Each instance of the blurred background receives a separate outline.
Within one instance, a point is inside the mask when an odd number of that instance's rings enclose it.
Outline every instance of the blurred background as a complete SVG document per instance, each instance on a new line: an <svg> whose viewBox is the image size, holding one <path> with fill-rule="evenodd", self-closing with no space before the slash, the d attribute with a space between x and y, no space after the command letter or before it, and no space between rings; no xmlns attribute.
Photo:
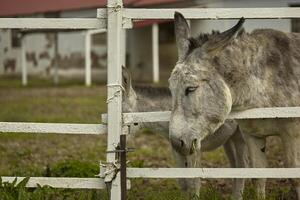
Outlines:
<svg viewBox="0 0 300 200"><path fill-rule="evenodd" d="M57 85L60 81L67 80L85 80L85 64L90 65L92 69L91 77L93 81L105 83L106 79L107 56L106 55L106 31L64 31L30 30L2 30L0 32L0 75L11 76L20 76L22 72L22 67L27 69L27 73L29 77L35 77L45 79L52 79ZM177 59L175 44L173 25L172 21L161 20L147 21L139 21L134 23L134 29L127 29L126 40L127 45L126 52L126 63L133 73L134 80L141 82L161 82L165 83ZM21 17L76 18L96 18L96 8L106 7L106 0L63 0L59 1L47 0L26 0L26 4L21 0L0 0L0 17ZM187 7L201 7L205 8L224 7L291 7L300 6L300 0L179 0L124 0L125 7L146 7L157 8L176 7L180 8ZM272 28L288 32L292 31L296 32L300 31L300 24L299 19L283 19L281 20L247 20L244 26L247 31L251 31L256 28ZM200 33L208 33L214 30L222 31L232 26L236 20L192 20L190 23L193 35L195 36ZM153 62L153 56L157 56L159 61L158 64ZM158 50L152 52L153 45L158 45ZM155 36L159 40L152 41ZM159 67L158 71L152 70Z"/></svg>

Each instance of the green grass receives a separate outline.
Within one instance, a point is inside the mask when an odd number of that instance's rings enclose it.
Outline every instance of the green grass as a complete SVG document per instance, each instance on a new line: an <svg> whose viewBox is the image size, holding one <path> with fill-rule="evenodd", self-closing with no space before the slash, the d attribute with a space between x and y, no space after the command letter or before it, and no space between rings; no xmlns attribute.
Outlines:
<svg viewBox="0 0 300 200"><path fill-rule="evenodd" d="M98 172L98 164L100 160L105 161L106 136L101 136L42 134L34 134L0 133L0 176L25 176L94 177ZM5 78L0 76L0 121L47 122L92 123L101 123L101 113L106 113L106 88L102 85L97 85L87 89L78 82L64 82L58 87L54 87L51 81L45 80L30 79L29 87L22 87L19 79L13 77ZM172 159L169 143L149 130L145 130L128 142L128 146L137 149L128 155L129 165L136 167L171 167L175 165ZM18 187L14 185L1 183L0 192L0 200L26 199L83 199L88 200L107 199L107 191L54 189L47 187L40 187L36 189L25 189L22 184ZM172 179L165 180L151 179L132 179L132 188L128 193L129 199L136 200L183 200L188 198L179 190L176 180ZM229 199L231 184L230 180L203 180L200 199L211 200ZM268 200L290 199L288 182L280 180L270 184L268 188ZM212 167L229 166L222 149L217 150L203 155L203 167ZM245 194L245 200L259 200L249 185ZM279 158L281 150L279 148L274 155ZM276 163L278 159L272 159L272 163Z"/></svg>

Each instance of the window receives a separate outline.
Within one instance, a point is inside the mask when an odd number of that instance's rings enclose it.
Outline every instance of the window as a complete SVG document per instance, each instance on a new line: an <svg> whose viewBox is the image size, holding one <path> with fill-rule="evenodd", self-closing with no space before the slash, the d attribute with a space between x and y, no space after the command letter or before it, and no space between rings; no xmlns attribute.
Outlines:
<svg viewBox="0 0 300 200"><path fill-rule="evenodd" d="M12 31L11 29L11 47L13 48L17 48L21 47L21 34L19 30L17 30L13 29Z"/></svg>

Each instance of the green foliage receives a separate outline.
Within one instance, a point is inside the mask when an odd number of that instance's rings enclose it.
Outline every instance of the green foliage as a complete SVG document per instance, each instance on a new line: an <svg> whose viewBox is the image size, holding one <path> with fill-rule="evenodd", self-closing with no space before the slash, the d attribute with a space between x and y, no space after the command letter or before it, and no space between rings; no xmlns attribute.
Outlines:
<svg viewBox="0 0 300 200"><path fill-rule="evenodd" d="M181 200L185 200L186 198L185 199L183 195L180 191L172 190L167 190L163 191L155 191L147 192L145 196L144 194L144 197L141 197L141 199L148 200ZM134 197L130 198L130 199L134 200L135 199Z"/></svg>
<svg viewBox="0 0 300 200"><path fill-rule="evenodd" d="M194 197L193 200L208 200L206 199L215 200L219 200L223 199L221 193L220 195L220 191L219 193L216 188L210 185L206 187L202 187L201 190L200 194L200 198Z"/></svg>
<svg viewBox="0 0 300 200"><path fill-rule="evenodd" d="M129 163L130 167L143 168L144 166L144 161L142 160L134 160Z"/></svg>
<svg viewBox="0 0 300 200"><path fill-rule="evenodd" d="M30 195L26 192L25 186L29 179L30 178L26 178L21 181L18 183L17 184L17 179L14 179L13 183L3 182L0 176L0 194L1 200L18 200L29 199Z"/></svg>
<svg viewBox="0 0 300 200"><path fill-rule="evenodd" d="M248 200L287 200L295 199L296 194L293 194L288 187L282 187L271 190L266 192L266 198L264 198L259 194L257 192L254 187L250 184L250 186L246 187L244 192L243 195L243 199Z"/></svg>
<svg viewBox="0 0 300 200"><path fill-rule="evenodd" d="M269 193L266 199L267 200L290 200L295 199L296 194L292 194L294 193L288 188L286 187L282 187L277 189Z"/></svg>
<svg viewBox="0 0 300 200"><path fill-rule="evenodd" d="M93 177L97 174L99 173L99 166L96 164L88 162L84 162L76 160L67 160L58 163L51 167L47 169L47 171L45 174L45 175L55 177Z"/></svg>
<svg viewBox="0 0 300 200"><path fill-rule="evenodd" d="M11 183L7 182L3 182L0 176L0 199L3 200L75 200L73 199L80 200L107 200L107 195L104 191L100 192L95 190L81 190L59 189L55 189L48 186L42 186L38 185L38 187L34 189L28 188L25 187L29 179L30 178L24 178L21 182L17 183L17 178Z"/></svg>
<svg viewBox="0 0 300 200"><path fill-rule="evenodd" d="M25 188L29 178L24 178L21 182L17 183L17 178L12 183L4 182L0 179L0 199L3 200L74 200L72 199L81 200L109 200L106 191L102 190L82 190L60 189L56 189L46 186L41 187L40 185L35 189ZM201 187L200 197L189 198L177 188L170 187L170 184L166 185L155 185L154 188L149 187L143 187L143 185L149 181L143 180L139 180L137 181L132 181L135 183L130 191L128 191L128 199L131 200L231 200L231 197L224 198L220 192L214 187L210 185L205 187ZM281 189L272 191L267 194L267 198L265 200L288 200L293 199L289 192L288 188L281 188ZM264 199L257 194L253 187L247 187L243 196L243 200L264 200Z"/></svg>

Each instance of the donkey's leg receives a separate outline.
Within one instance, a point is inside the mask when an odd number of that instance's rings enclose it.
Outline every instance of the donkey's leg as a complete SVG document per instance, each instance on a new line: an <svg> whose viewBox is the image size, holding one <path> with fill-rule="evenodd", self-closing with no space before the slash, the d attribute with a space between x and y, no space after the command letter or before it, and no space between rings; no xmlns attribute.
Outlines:
<svg viewBox="0 0 300 200"><path fill-rule="evenodd" d="M249 152L250 157L250 161L251 167L256 168L263 168L267 167L267 160L265 152L266 144L266 138L261 138L253 136L246 134L244 134L245 139ZM265 191L266 179L253 179L253 183L256 190L261 197L265 198Z"/></svg>
<svg viewBox="0 0 300 200"><path fill-rule="evenodd" d="M233 142L232 139L230 139L223 145L224 149L224 150L229 161L231 169L232 168L236 168L237 166L236 160L237 158L236 154L236 150ZM242 199L242 194L241 196L242 191L240 191L241 189L239 187L240 183L238 183L238 180L240 179L233 179L232 195L234 199L238 199L238 200Z"/></svg>
<svg viewBox="0 0 300 200"><path fill-rule="evenodd" d="M239 128L238 127L228 142L230 142L230 143L227 147L227 143L225 143L224 148L232 167L235 168L246 168L248 165L248 155L247 146L245 142L244 138ZM233 189L232 193L234 198L239 200L243 198L243 194L245 185L245 179L241 179L239 178L234 180L233 186L232 190ZM234 156L234 160L230 162L230 157L231 157ZM230 151L230 150L229 148L233 149ZM233 153L230 152L233 151L235 152Z"/></svg>
<svg viewBox="0 0 300 200"><path fill-rule="evenodd" d="M229 161L230 167L235 168L236 166L236 152L234 144L232 140L233 139L230 139L224 143L223 147L227 157Z"/></svg>
<svg viewBox="0 0 300 200"><path fill-rule="evenodd" d="M293 168L300 167L300 138L299 134L298 136L290 134L283 134L285 135L281 135L281 137L286 153L285 158L286 156L286 166L289 167ZM291 179L291 181L293 185L296 190L298 198L300 200L300 180L298 179Z"/></svg>
<svg viewBox="0 0 300 200"><path fill-rule="evenodd" d="M183 191L188 193L189 197L190 198L196 195L197 196L199 196L200 184L200 178L195 178L197 179L179 179L179 184L181 188ZM197 159L192 157L184 156L180 154L175 150L173 149L172 151L176 162L176 166L180 168L187 168L198 167L200 159ZM194 165L192 165L192 162L195 161Z"/></svg>

